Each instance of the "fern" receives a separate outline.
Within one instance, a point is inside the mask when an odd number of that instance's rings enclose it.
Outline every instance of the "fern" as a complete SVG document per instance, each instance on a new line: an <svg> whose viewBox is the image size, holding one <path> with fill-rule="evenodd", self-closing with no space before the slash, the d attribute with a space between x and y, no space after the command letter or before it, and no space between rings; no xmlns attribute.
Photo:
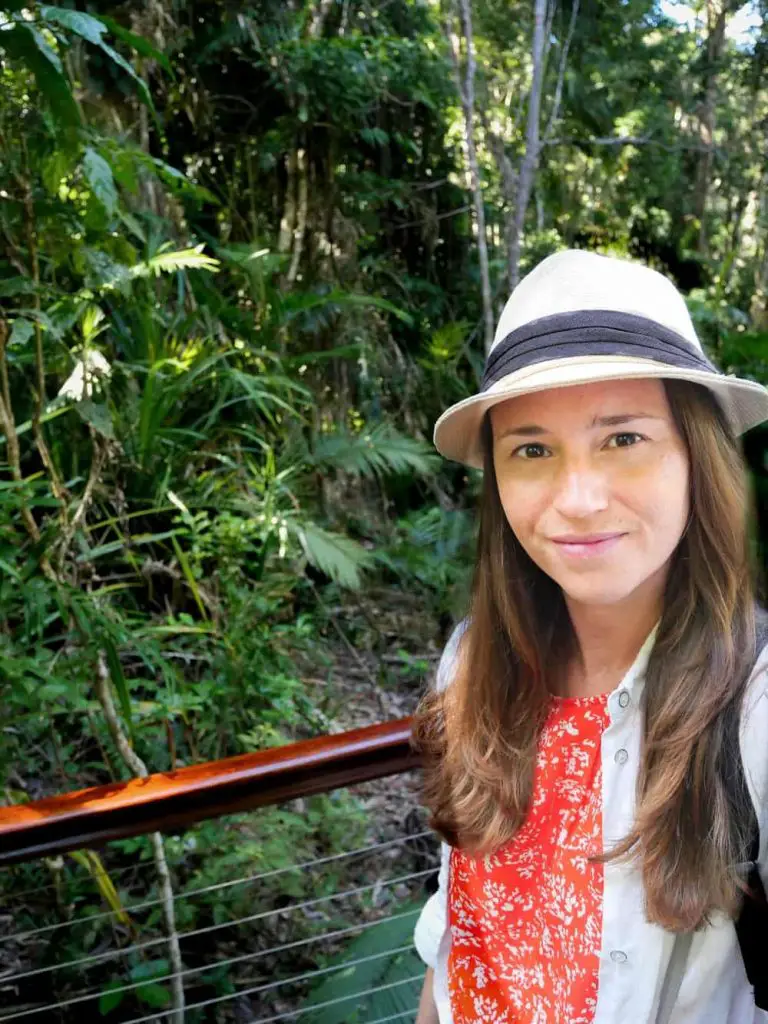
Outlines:
<svg viewBox="0 0 768 1024"><path fill-rule="evenodd" d="M466 341L470 326L468 321L450 321L434 331L428 345L429 359L436 364L443 364L458 358Z"/></svg>
<svg viewBox="0 0 768 1024"><path fill-rule="evenodd" d="M309 459L311 466L330 468L361 476L381 476L398 473L410 473L420 476L427 476L434 472L438 463L437 458L428 446L422 442L405 436L384 424L356 435L345 431L321 436L316 442L314 450Z"/></svg>
<svg viewBox="0 0 768 1024"><path fill-rule="evenodd" d="M307 1015L307 1024L360 1024L364 1022L394 1018L406 1021L416 1012L424 973L424 965L412 947L412 938L416 917L422 905L423 901L407 903L398 914L369 928L347 946L341 954L333 958L329 965L340 968L328 974L310 994L302 1009ZM362 999L355 997L368 992ZM346 967L352 961L362 961Z"/></svg>
<svg viewBox="0 0 768 1024"><path fill-rule="evenodd" d="M155 255L131 268L129 277L136 278L153 276L157 277L162 273L172 273L180 270L193 269L206 270L213 273L218 272L219 266L219 261L203 253L203 243L191 248L173 251L167 251L171 243L164 243Z"/></svg>
<svg viewBox="0 0 768 1024"><path fill-rule="evenodd" d="M368 567L371 561L370 555L358 544L349 537L328 531L311 522L303 522L292 526L300 542L308 561L316 568L328 576L340 585L352 589L359 589L361 582L361 571Z"/></svg>

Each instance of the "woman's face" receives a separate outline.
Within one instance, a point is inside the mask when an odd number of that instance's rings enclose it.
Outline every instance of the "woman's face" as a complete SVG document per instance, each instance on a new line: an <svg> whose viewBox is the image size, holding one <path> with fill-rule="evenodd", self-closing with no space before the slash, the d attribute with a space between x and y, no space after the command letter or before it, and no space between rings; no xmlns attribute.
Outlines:
<svg viewBox="0 0 768 1024"><path fill-rule="evenodd" d="M685 529L689 511L689 466L685 445L674 422L662 382L656 379L604 382L554 389L511 399L491 408L494 464L502 506L512 530L531 559L558 583L571 602L606 605L622 601L644 588L661 589L671 557Z"/></svg>

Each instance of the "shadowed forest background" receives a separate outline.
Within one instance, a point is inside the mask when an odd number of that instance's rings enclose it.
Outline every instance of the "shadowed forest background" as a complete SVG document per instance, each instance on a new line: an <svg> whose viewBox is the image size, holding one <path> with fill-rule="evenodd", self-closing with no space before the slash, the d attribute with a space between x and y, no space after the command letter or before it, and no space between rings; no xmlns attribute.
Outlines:
<svg viewBox="0 0 768 1024"><path fill-rule="evenodd" d="M768 4L702 0L687 5L647 0L85 0L58 6L0 0L0 799L6 804L257 750L410 713L466 594L478 476L433 455L431 428L444 407L475 390L499 310L519 277L556 249L576 247L640 259L670 275L685 292L701 338L723 370L768 381ZM68 855L0 872L0 940L12 930L2 902L14 896L16 930L112 907L117 919L71 932L68 953L170 930L158 908L138 925L123 906L167 862L179 895L257 866L261 872L417 823L417 790L389 786L360 797L343 792L170 836L119 841L100 855ZM106 1019L172 1005L167 958L155 953L135 959L127 975L141 985L110 997L116 973L107 962L97 979L104 993L93 1018L73 1010L56 1019ZM30 1007L73 990L75 976L2 986L10 969L51 962L50 943L22 938L0 944L0 1006ZM744 442L758 496L757 550L768 541L768 432L757 430ZM173 928L225 922L248 911L250 892L224 903L214 892L193 910L181 901ZM311 878L279 878L268 891L273 904L314 891ZM251 1020L258 1006L242 1002L186 1020ZM224 969L197 979L205 992L233 992L241 978ZM207 943L205 955L260 942L256 931Z"/></svg>

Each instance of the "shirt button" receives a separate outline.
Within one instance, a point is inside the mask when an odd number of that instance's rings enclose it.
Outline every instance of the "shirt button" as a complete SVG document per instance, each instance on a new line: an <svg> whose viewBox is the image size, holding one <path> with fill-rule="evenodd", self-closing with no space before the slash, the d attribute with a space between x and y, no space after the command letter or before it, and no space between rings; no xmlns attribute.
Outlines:
<svg viewBox="0 0 768 1024"><path fill-rule="evenodd" d="M627 750L623 748L617 750L614 756L614 759L617 764L622 765L626 764L629 756Z"/></svg>
<svg viewBox="0 0 768 1024"><path fill-rule="evenodd" d="M620 707L625 708L629 705L630 701L630 695L628 691L624 690L619 693L618 699Z"/></svg>
<svg viewBox="0 0 768 1024"><path fill-rule="evenodd" d="M610 957L613 962L618 963L625 963L627 960L627 954L620 950L612 950L610 953Z"/></svg>

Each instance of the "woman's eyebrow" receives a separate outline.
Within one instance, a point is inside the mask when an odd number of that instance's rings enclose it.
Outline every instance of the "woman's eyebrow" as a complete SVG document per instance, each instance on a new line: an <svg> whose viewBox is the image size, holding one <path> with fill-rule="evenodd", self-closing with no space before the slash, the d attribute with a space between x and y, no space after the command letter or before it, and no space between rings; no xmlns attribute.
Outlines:
<svg viewBox="0 0 768 1024"><path fill-rule="evenodd" d="M594 417L590 425L592 427L602 427L623 425L636 420L652 419L657 421L660 417L641 412L635 413L625 413L613 415Z"/></svg>
<svg viewBox="0 0 768 1024"><path fill-rule="evenodd" d="M621 426L637 420L659 420L661 417L641 412L600 416L595 416L589 424L589 428L600 427ZM511 426L500 433L497 439L499 441L509 436L523 437L527 438L544 436L552 432L545 427L537 424L522 424Z"/></svg>
<svg viewBox="0 0 768 1024"><path fill-rule="evenodd" d="M535 437L544 435L550 433L547 429L541 426L533 424L515 426L508 428L501 433L497 439L499 441L508 436Z"/></svg>

